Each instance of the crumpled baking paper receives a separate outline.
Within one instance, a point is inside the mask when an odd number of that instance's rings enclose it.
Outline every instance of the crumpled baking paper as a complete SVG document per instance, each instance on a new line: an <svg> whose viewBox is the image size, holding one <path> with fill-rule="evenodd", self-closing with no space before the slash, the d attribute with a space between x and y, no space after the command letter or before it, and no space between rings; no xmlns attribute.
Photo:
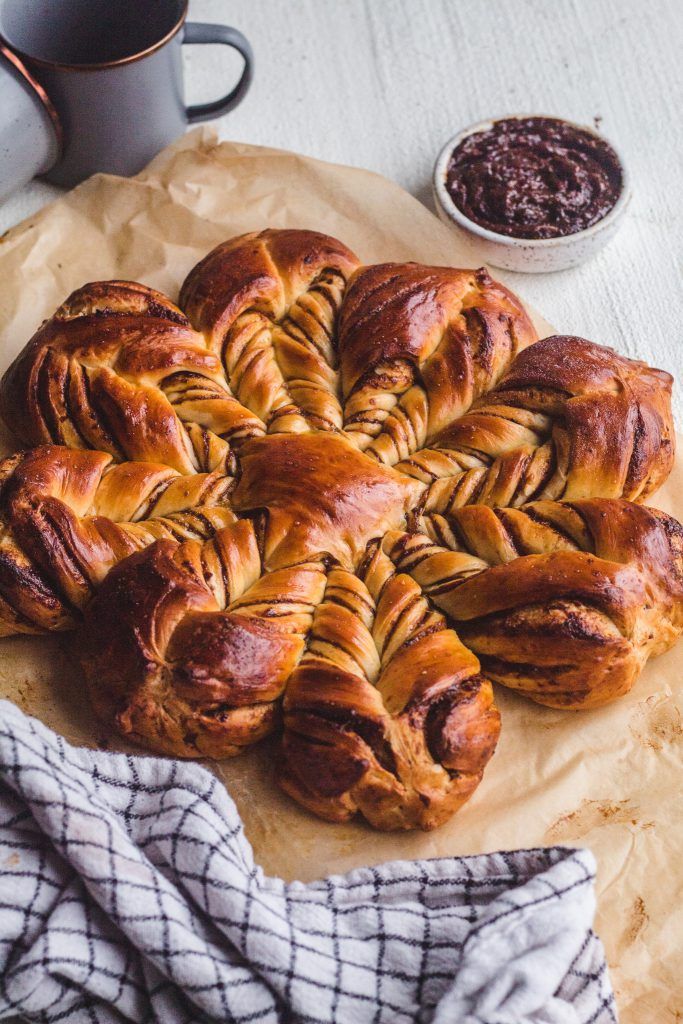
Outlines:
<svg viewBox="0 0 683 1024"><path fill-rule="evenodd" d="M681 713L683 644L648 665L631 693L606 709L575 713L549 710L498 687L503 726L500 745L473 800L445 826L430 834L378 834L361 822L335 826L315 819L281 793L273 779L274 745L267 741L238 759L211 764L236 800L257 858L267 873L307 880L390 859L465 854L557 843L589 845L598 861L596 930L604 941L623 1024L683 1021L683 856L683 721ZM73 289L94 278L123 277L142 281L175 297L186 272L217 243L238 233L270 226L314 228L340 237L366 262L412 259L428 263L470 265L471 259L450 229L398 186L370 172L322 163L299 155L235 143L218 143L211 129L194 131L158 156L144 172L131 180L99 174L10 231L0 240L0 368L4 369L38 326ZM75 743L127 749L121 741L105 735L89 711L67 637L17 638L0 641L0 696L6 696ZM683 520L683 457L679 459L670 480L650 502ZM549 324L535 316L541 334L552 333ZM513 287L524 291L523 277L513 277ZM611 345L616 338L594 338Z"/></svg>

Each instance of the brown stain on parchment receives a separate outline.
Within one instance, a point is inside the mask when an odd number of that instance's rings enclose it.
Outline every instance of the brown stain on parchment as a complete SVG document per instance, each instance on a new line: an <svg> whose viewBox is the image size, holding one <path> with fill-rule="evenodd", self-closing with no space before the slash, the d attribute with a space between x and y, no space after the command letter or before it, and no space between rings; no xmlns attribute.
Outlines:
<svg viewBox="0 0 683 1024"><path fill-rule="evenodd" d="M14 680L14 688L13 699L26 713L31 714L35 695L35 689L34 681L29 677Z"/></svg>
<svg viewBox="0 0 683 1024"><path fill-rule="evenodd" d="M624 938L629 945L634 942L649 919L642 897L637 896L631 908L629 922L625 933Z"/></svg>
<svg viewBox="0 0 683 1024"><path fill-rule="evenodd" d="M620 956L631 946L638 940L643 930L649 922L649 916L642 896L636 896L628 910L625 927L618 940L617 945L617 955Z"/></svg>
<svg viewBox="0 0 683 1024"><path fill-rule="evenodd" d="M683 736L683 719L680 710L669 696L656 692L637 705L630 717L629 728L636 741L646 749L660 751L667 745L680 741Z"/></svg>
<svg viewBox="0 0 683 1024"><path fill-rule="evenodd" d="M624 824L643 829L653 828L653 821L639 821L639 808L629 800L614 801L604 800L584 800L576 810L563 814L554 821L545 832L544 841L553 843L580 838L595 828L605 824Z"/></svg>

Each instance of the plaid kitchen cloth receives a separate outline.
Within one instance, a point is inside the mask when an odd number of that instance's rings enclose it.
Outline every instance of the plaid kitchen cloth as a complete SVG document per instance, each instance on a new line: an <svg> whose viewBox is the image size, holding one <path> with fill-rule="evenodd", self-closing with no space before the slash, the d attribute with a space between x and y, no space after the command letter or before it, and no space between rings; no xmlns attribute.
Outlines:
<svg viewBox="0 0 683 1024"><path fill-rule="evenodd" d="M602 947L592 930L594 862L589 851L555 848L387 864L307 884L265 877L255 862L236 809L221 782L196 764L78 750L9 703L0 701L0 1016L47 1022L160 1022L375 1024L411 1022L442 1024L603 1024L617 1020Z"/></svg>

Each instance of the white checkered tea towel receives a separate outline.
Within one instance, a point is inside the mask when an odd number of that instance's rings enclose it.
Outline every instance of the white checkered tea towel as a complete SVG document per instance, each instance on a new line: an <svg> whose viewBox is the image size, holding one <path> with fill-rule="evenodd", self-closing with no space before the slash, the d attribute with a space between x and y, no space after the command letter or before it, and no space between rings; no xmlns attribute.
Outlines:
<svg viewBox="0 0 683 1024"><path fill-rule="evenodd" d="M0 1014L34 1021L94 1024L206 1022L348 1024L611 1024L617 1019L602 947L592 930L594 862L589 851L555 848L387 864L307 884L265 877L256 865L234 804L220 782L197 764L78 750L7 702L0 702Z"/></svg>

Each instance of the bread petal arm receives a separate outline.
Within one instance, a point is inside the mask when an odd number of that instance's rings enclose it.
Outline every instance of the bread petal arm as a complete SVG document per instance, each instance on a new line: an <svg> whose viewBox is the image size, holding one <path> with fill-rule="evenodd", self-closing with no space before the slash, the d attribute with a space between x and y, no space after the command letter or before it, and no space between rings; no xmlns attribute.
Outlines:
<svg viewBox="0 0 683 1024"><path fill-rule="evenodd" d="M284 705L283 764L278 779L289 794L317 814L334 821L345 820L360 812L372 825L383 830L437 827L472 795L496 746L500 725L490 682L481 675L477 658L461 644L440 613L432 611L419 586L405 574L398 574L376 544L357 577L341 569L331 572L325 597L314 615L311 643L288 683Z"/></svg>

